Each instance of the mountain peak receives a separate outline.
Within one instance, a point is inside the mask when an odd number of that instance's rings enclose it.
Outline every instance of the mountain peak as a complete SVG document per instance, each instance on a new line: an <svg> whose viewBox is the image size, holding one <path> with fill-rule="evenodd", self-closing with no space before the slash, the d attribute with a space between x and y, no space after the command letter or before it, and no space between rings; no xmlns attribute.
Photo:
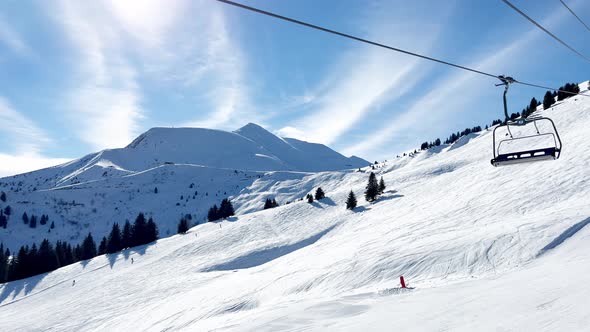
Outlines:
<svg viewBox="0 0 590 332"><path fill-rule="evenodd" d="M234 131L234 132L239 134L248 133L260 133L269 134L274 136L274 135L260 125L251 122L249 123Z"/></svg>

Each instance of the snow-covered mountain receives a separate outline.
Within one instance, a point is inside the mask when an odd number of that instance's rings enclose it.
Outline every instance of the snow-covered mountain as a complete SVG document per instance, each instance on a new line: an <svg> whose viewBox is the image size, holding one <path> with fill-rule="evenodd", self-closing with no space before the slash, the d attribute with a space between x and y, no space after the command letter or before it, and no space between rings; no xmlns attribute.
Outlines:
<svg viewBox="0 0 590 332"><path fill-rule="evenodd" d="M104 150L65 164L28 173L0 179L0 190L7 194L7 202L0 202L0 208L11 207L12 213L6 229L0 228L0 240L14 252L22 244L38 243L44 238L78 243L90 232L98 239L107 234L114 222L124 223L126 219L133 220L140 211L154 217L162 237L174 234L179 219L188 214L195 223L204 222L208 208L227 197L232 199L239 214L261 209L266 198L272 194L281 204L301 198L316 184L313 180L307 185L295 186L275 195L267 189L281 181L293 181L313 177L316 172L337 171L345 172L367 166L368 162L357 157L348 158L323 145L286 138L279 138L258 125L250 123L234 132L197 128L153 128L142 134L125 148ZM23 223L21 217L25 212L29 215L49 215L49 222L33 229ZM55 228L49 228L53 221Z"/></svg>
<svg viewBox="0 0 590 332"><path fill-rule="evenodd" d="M234 194L244 212L253 211L247 204L267 195L288 198L291 192L305 192L321 184L328 198L312 204L299 201L268 210L245 213L229 221L197 225L186 235L175 235L148 245L70 265L56 271L0 286L0 330L62 330L75 331L118 330L150 331L173 330L201 331L350 330L437 330L470 331L477 330L584 331L590 324L586 303L590 293L586 278L590 271L590 149L588 129L590 125L590 98L573 97L557 103L552 109L536 113L552 117L560 131L564 147L560 160L493 168L490 164L492 145L491 131L483 131L446 146L389 161L377 169L389 187L374 204L361 199L369 170L313 173L244 171L227 178L228 188L254 176L249 187ZM119 195L130 207L137 203L136 187L126 189L130 182L147 183L140 195L148 195L154 185L173 191L171 178L186 178L186 191L195 171L204 179L220 169L178 165L163 165L146 172L104 179L105 195ZM54 195L63 192L92 192L97 181L48 190ZM344 209L344 202L350 189L356 193L360 204L354 212ZM399 290L400 274L415 290ZM159 195L151 201L140 200L146 204L157 204ZM588 93L584 82L581 92Z"/></svg>

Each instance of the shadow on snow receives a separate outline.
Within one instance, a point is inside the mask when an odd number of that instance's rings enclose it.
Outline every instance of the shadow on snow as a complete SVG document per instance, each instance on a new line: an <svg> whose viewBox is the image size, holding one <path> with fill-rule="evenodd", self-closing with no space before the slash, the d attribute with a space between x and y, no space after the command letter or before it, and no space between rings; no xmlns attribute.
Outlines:
<svg viewBox="0 0 590 332"><path fill-rule="evenodd" d="M540 250L536 257L543 255L546 251L551 250L562 244L566 240L574 235L583 228L590 223L590 217L583 220L573 225L567 229L552 241Z"/></svg>
<svg viewBox="0 0 590 332"><path fill-rule="evenodd" d="M308 238L293 244L255 251L239 257L227 262L212 266L203 270L203 272L222 271L226 271L244 269L259 266L291 253L307 246L312 245L336 227L336 225L334 225Z"/></svg>

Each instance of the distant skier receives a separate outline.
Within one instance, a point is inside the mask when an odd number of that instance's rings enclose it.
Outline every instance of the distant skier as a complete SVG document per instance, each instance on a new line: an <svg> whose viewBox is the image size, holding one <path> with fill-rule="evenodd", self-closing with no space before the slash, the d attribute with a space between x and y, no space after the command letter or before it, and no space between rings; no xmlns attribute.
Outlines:
<svg viewBox="0 0 590 332"><path fill-rule="evenodd" d="M132 256L131 261L132 265L134 262L134 258Z"/></svg>
<svg viewBox="0 0 590 332"><path fill-rule="evenodd" d="M75 280L73 280L72 285L73 287L75 284Z"/></svg>

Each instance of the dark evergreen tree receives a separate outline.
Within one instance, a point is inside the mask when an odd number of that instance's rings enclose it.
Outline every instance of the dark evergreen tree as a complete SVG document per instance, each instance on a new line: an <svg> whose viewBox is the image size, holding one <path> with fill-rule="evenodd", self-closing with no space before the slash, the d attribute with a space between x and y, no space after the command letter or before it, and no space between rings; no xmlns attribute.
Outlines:
<svg viewBox="0 0 590 332"><path fill-rule="evenodd" d="M104 255L106 253L107 243L107 239L104 235L98 247L98 255Z"/></svg>
<svg viewBox="0 0 590 332"><path fill-rule="evenodd" d="M83 250L79 243L78 245L77 243L76 247L74 247L72 251L73 255L73 262L77 262L81 260L82 260L83 254Z"/></svg>
<svg viewBox="0 0 590 332"><path fill-rule="evenodd" d="M40 221L39 221L41 225L45 225L47 222L48 218L47 216L43 214L40 218Z"/></svg>
<svg viewBox="0 0 590 332"><path fill-rule="evenodd" d="M5 230L7 227L8 217L6 215L5 216L1 210L0 211L0 227L4 228Z"/></svg>
<svg viewBox="0 0 590 332"><path fill-rule="evenodd" d="M11 206L9 205L7 205L4 210L4 214L7 214L5 215L10 216L12 212Z"/></svg>
<svg viewBox="0 0 590 332"><path fill-rule="evenodd" d="M217 205L215 205L209 209L207 217L209 222L215 221L219 219L219 211Z"/></svg>
<svg viewBox="0 0 590 332"><path fill-rule="evenodd" d="M527 114L525 115L524 113L523 116L525 118L529 116L529 115L535 112L539 103L536 99L536 98L533 97L531 100L529 105L527 109Z"/></svg>
<svg viewBox="0 0 590 332"><path fill-rule="evenodd" d="M386 187L383 177L381 177L379 182L378 189L379 194L383 194L386 188Z"/></svg>
<svg viewBox="0 0 590 332"><path fill-rule="evenodd" d="M272 201L270 198L267 198L265 201L263 209L268 209L273 208Z"/></svg>
<svg viewBox="0 0 590 332"><path fill-rule="evenodd" d="M8 269L8 257L5 256L3 243L0 243L0 284L6 282L7 275Z"/></svg>
<svg viewBox="0 0 590 332"><path fill-rule="evenodd" d="M26 212L24 212L22 218L22 219L24 223L24 224L28 224L29 222L29 218Z"/></svg>
<svg viewBox="0 0 590 332"><path fill-rule="evenodd" d="M218 213L219 213L219 217L224 219L234 215L235 213L233 206L230 200L226 198L222 200Z"/></svg>
<svg viewBox="0 0 590 332"><path fill-rule="evenodd" d="M352 210L357 206L357 200L355 195L353 191L351 190L348 196L346 203L346 208Z"/></svg>
<svg viewBox="0 0 590 332"><path fill-rule="evenodd" d="M139 213L133 225L132 230L132 246L136 246L141 245L147 243L147 224L144 213Z"/></svg>
<svg viewBox="0 0 590 332"><path fill-rule="evenodd" d="M35 215L31 215L29 223L30 228L36 228L37 224L37 217Z"/></svg>
<svg viewBox="0 0 590 332"><path fill-rule="evenodd" d="M80 260L87 260L92 258L96 256L97 255L97 251L96 244L90 232L87 237L84 239L82 244Z"/></svg>
<svg viewBox="0 0 590 332"><path fill-rule="evenodd" d="M114 223L111 231L109 235L108 240L104 249L105 249L104 253L109 254L115 253L122 250L123 246L122 245L122 238L120 229L118 223Z"/></svg>
<svg viewBox="0 0 590 332"><path fill-rule="evenodd" d="M53 247L50 242L45 238L41 243L39 247L38 253L38 257L37 262L38 260L39 271L35 271L38 273L44 273L52 271L59 267L59 261L55 251Z"/></svg>
<svg viewBox="0 0 590 332"><path fill-rule="evenodd" d="M315 193L315 198L316 200L320 200L324 198L325 198L325 194L321 187L318 187Z"/></svg>
<svg viewBox="0 0 590 332"><path fill-rule="evenodd" d="M55 252L57 259L58 263L58 267L61 267L67 265L65 258L65 247L62 243L62 242L58 240L55 245Z"/></svg>
<svg viewBox="0 0 590 332"><path fill-rule="evenodd" d="M434 146L440 146L441 144L441 140L438 138L437 138L434 143Z"/></svg>
<svg viewBox="0 0 590 332"><path fill-rule="evenodd" d="M72 264L77 261L75 258L74 251L69 243L68 244L64 246L64 261L63 265L67 265Z"/></svg>
<svg viewBox="0 0 590 332"><path fill-rule="evenodd" d="M159 235L158 228L156 224L152 218L150 217L148 220L146 227L146 242L144 243L149 243L153 242L157 240Z"/></svg>
<svg viewBox="0 0 590 332"><path fill-rule="evenodd" d="M369 202L370 202L374 201L377 197L379 193L379 187L375 174L371 171L365 193L365 199Z"/></svg>
<svg viewBox="0 0 590 332"><path fill-rule="evenodd" d="M2 191L1 193L0 191L0 201L5 202L6 202L7 198L6 194L4 194L6 193Z"/></svg>
<svg viewBox="0 0 590 332"><path fill-rule="evenodd" d="M314 199L313 195L309 194L307 194L306 198L308 202L309 203L313 203Z"/></svg>
<svg viewBox="0 0 590 332"><path fill-rule="evenodd" d="M543 109L545 110L551 107L555 102L555 100L553 94L549 91L547 91L543 99Z"/></svg>
<svg viewBox="0 0 590 332"><path fill-rule="evenodd" d="M53 220L50 226L50 229L54 229L55 227Z"/></svg>
<svg viewBox="0 0 590 332"><path fill-rule="evenodd" d="M185 218L181 218L177 228L177 233L180 234L185 234L188 232L189 228L189 223L187 219Z"/></svg>
<svg viewBox="0 0 590 332"><path fill-rule="evenodd" d="M125 223L124 225L121 240L121 249L125 249L131 247L132 245L132 227L128 219Z"/></svg>
<svg viewBox="0 0 590 332"><path fill-rule="evenodd" d="M156 186L154 189L154 193L157 194L158 193L158 189Z"/></svg>

